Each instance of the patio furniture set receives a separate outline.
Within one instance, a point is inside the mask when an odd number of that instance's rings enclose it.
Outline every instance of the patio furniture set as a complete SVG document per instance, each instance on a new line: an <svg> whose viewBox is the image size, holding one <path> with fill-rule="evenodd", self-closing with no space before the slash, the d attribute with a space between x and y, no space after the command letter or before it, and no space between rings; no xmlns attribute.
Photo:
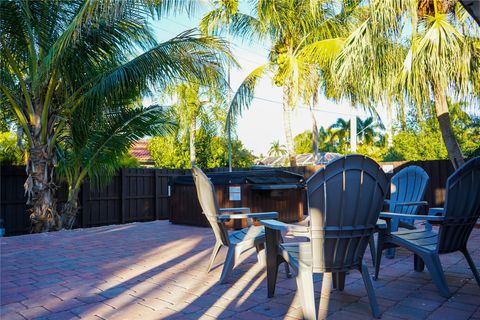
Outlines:
<svg viewBox="0 0 480 320"><path fill-rule="evenodd" d="M414 265L416 271L423 271L425 264L441 296L449 297L450 293L438 255L459 251L463 253L479 286L480 276L467 249L468 239L480 215L480 158L471 159L450 176L446 185L445 203L443 208L430 208L427 215L419 215L419 209L423 206L428 206L428 202L422 201L429 178L424 170L416 166L407 167L393 176L390 182L381 167L372 159L359 155L349 155L330 162L306 181L309 216L299 224L287 224L279 221L277 212L251 213L249 208L219 208L213 184L199 168L193 167L192 173L201 207L213 230L216 238L208 269L210 270L221 247L227 247L228 251L219 283L226 283L241 253L255 247L259 263L266 263L268 296L273 298L279 265L285 263L287 277L291 277L290 267L295 271L297 286L301 300L304 319L326 318L328 307L328 297L332 284L334 289L344 290L346 275L353 269L361 273L368 296L373 316L379 318L380 312L368 268L363 259L366 248L370 245L375 269L375 281L379 276L382 251L389 259L394 257L396 247L403 247L415 254ZM246 219L251 223L256 218L263 226L252 226L228 233L224 223L232 219ZM313 274L322 274L322 290L317 313L314 290ZM283 242L282 231L300 239L294 242ZM425 221L424 227L414 224L415 220ZM388 206L389 212L382 212L384 205Z"/></svg>

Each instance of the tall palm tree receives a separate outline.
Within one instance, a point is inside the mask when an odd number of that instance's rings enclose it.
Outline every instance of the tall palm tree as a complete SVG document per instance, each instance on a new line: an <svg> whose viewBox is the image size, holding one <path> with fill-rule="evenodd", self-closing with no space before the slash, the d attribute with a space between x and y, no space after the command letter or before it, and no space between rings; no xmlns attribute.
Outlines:
<svg viewBox="0 0 480 320"><path fill-rule="evenodd" d="M459 100L466 100L477 104L480 94L480 28L458 2L449 0L371 0L367 2L367 18L348 38L334 65L338 87L352 100L360 101L365 104L373 104L383 101L390 101L401 107L410 105L415 107L420 119L432 100L435 105L436 115L445 145L452 163L456 168L464 162L463 156L452 129L447 100L447 94ZM400 116L405 113L400 109Z"/></svg>
<svg viewBox="0 0 480 320"><path fill-rule="evenodd" d="M274 1L257 0L251 3L256 10L255 16L245 14L238 11L238 1L221 0L217 2L219 7L207 14L202 21L201 29L208 33L215 33L227 30L231 34L252 39L269 39L272 44L268 62L254 69L246 78L236 92L231 102L228 120L232 121L233 117L240 114L244 108L248 108L254 96L254 90L259 79L267 74L271 75L274 83L283 89L283 121L290 166L296 166L296 161L291 124L292 112L296 105L310 73L315 64L332 59L339 50L342 42L341 35L345 35L348 24L348 16L343 11L339 14L337 8L329 1L284 0Z"/></svg>
<svg viewBox="0 0 480 320"><path fill-rule="evenodd" d="M151 1L95 0L23 1L5 0L0 2L0 97L1 108L10 107L23 130L28 146L26 193L28 197L28 204L32 205L30 218L39 231L61 228L61 220L56 210L53 177L58 139L68 124L68 120L78 109L93 110L102 106L117 105L148 92L151 86L156 86L160 89L180 79L192 78L205 80L205 68L219 68L228 56L224 42L214 38L201 36L189 31L163 43L157 43L149 25L149 17L158 18L175 10L189 9L196 1Z"/></svg>
<svg viewBox="0 0 480 320"><path fill-rule="evenodd" d="M288 153L286 149L285 145L281 145L279 141L278 140L271 142L271 146L268 152L268 156L271 156L276 157L285 155Z"/></svg>

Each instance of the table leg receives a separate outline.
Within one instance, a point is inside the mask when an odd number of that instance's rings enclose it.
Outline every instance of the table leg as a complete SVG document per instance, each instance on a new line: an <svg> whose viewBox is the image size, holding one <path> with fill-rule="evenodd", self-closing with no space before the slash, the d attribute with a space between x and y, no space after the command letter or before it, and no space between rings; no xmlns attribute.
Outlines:
<svg viewBox="0 0 480 320"><path fill-rule="evenodd" d="M278 272L277 253L277 248L280 235L280 231L268 228L264 228L266 229L266 247L267 265L266 263L267 269L267 283L268 297L271 298L274 294L276 281Z"/></svg>

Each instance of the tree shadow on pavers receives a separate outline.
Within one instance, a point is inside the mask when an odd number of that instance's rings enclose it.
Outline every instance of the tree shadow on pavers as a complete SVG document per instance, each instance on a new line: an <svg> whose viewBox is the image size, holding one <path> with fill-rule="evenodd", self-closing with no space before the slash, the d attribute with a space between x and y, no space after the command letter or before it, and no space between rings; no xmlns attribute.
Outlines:
<svg viewBox="0 0 480 320"><path fill-rule="evenodd" d="M216 281L210 285L210 287L199 296L189 298L182 308L178 308L178 306L172 306L175 310L171 314L166 315L165 319L177 319L182 318L195 319L205 315L215 318L226 318L245 313L252 312L253 309L261 310L262 307L267 307L271 304L275 305L272 299L267 299L266 278L266 272L265 267L256 262L251 262L252 251L249 256L239 263L230 276L227 283L223 284L218 284L218 278L219 274L216 275ZM282 301L284 305L281 306L285 311L272 310L276 316L281 316L286 314L288 308L285 304L289 305L293 296L285 297ZM280 288L277 293L278 296L289 294L292 291L287 291ZM283 274L279 274L279 277L286 276ZM256 313L261 315L261 311Z"/></svg>
<svg viewBox="0 0 480 320"><path fill-rule="evenodd" d="M91 304L91 308L83 306L83 313L89 309L96 308L104 300L98 301L93 297L98 297L103 295L111 299L121 295L134 287L136 283L140 283L153 276L160 273L173 266L181 265L182 261L191 257L193 252L201 252L200 260L205 260L206 256L209 252L203 248L206 246L203 244L206 237L203 237L193 246L183 254L178 256L172 256L169 260L164 260L158 265L149 268L143 272L134 271L138 274L127 279L121 279L115 280L116 284L112 286L109 283L108 278L102 278L107 280L107 284L102 288L104 292L97 292L90 294L83 295L80 299L76 299L78 295L78 291L71 296L59 294L59 296L77 303L83 301L87 302L87 306ZM49 310L54 313L62 311L68 306L75 308L75 305L69 305L65 301L62 303L49 305ZM112 275L120 271L125 270L125 266L117 264L109 266L106 270ZM142 261L150 256L152 249L147 252L143 251L131 257L134 260ZM103 281L96 281L99 279L93 279L90 281L91 287L83 286L84 290L91 293L90 288L101 285ZM35 315L40 317L45 316L52 315L46 311L45 313ZM156 283L153 287L157 287L162 284Z"/></svg>
<svg viewBox="0 0 480 320"><path fill-rule="evenodd" d="M93 289L88 293L80 295L78 293L71 296L59 294L59 298L68 298L68 300L54 304L49 305L48 309L53 313L62 312L67 308L72 310L76 315L94 315L95 309L105 307L102 311L102 315L108 318L116 313L121 312L123 307L132 303L143 300L141 296L149 293L145 291L137 292L135 287L140 284L150 283L150 291L162 289L162 282L149 282L149 278L162 273L166 270L163 265L159 265L148 270L112 286L108 281L104 284L92 284L97 288L101 287L101 292L93 292L92 294ZM182 260L191 257L191 253L186 253L179 256L175 259L179 265ZM200 259L205 259L209 252L200 252ZM41 317L43 316L48 317L49 313L35 315ZM110 312L106 307L110 306ZM164 281L169 285L168 281Z"/></svg>

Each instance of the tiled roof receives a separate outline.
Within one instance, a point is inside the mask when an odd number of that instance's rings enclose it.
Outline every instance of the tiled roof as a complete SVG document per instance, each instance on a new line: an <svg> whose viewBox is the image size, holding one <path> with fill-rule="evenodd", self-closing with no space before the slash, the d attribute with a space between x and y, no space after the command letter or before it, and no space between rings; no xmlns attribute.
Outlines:
<svg viewBox="0 0 480 320"><path fill-rule="evenodd" d="M141 162L151 162L153 161L149 152L147 148L148 142L148 141L141 140L134 143L130 151L131 154Z"/></svg>
<svg viewBox="0 0 480 320"><path fill-rule="evenodd" d="M288 156L284 155L283 156L269 157L260 158L256 159L255 164L258 165L263 165L275 167L276 166L283 166L288 165ZM296 156L297 165L300 166L315 165L313 154L300 154ZM316 164L325 164L328 162L341 156L341 155L337 153L323 152L318 153L318 158Z"/></svg>

